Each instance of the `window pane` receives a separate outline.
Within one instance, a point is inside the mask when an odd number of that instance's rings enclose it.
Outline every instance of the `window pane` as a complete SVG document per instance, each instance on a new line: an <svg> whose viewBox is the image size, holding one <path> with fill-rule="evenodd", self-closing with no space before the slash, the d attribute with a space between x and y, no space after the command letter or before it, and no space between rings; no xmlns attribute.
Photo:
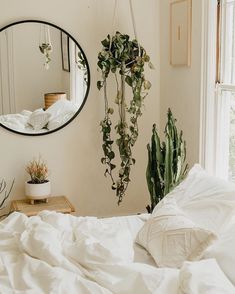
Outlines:
<svg viewBox="0 0 235 294"><path fill-rule="evenodd" d="M228 84L235 84L235 0L229 1L228 0L223 2L222 11L222 42L221 46L222 54L222 82Z"/></svg>
<svg viewBox="0 0 235 294"><path fill-rule="evenodd" d="M235 92L230 92L230 127L229 146L229 180L235 181Z"/></svg>

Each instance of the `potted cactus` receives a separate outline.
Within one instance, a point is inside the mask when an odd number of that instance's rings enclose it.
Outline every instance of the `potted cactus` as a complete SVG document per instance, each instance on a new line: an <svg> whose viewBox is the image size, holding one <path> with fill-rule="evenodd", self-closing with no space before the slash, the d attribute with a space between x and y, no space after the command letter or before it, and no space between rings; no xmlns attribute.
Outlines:
<svg viewBox="0 0 235 294"><path fill-rule="evenodd" d="M176 125L175 126L176 121L170 109L168 109L167 118L167 123L165 129L165 141L161 142L154 123L152 131L151 143L147 145L148 155L148 163L146 172L146 176L148 188L150 194L151 204L146 207L147 210L150 214L159 201L183 180L187 173L188 167L185 163L186 157L186 143L183 139L183 131L178 132Z"/></svg>

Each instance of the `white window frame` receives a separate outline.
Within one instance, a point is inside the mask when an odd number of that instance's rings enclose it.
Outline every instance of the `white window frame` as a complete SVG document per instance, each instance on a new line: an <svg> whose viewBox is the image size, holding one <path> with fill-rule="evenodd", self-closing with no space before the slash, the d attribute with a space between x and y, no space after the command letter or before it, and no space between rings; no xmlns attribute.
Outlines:
<svg viewBox="0 0 235 294"><path fill-rule="evenodd" d="M217 33L217 0L205 0L203 9L204 13L203 18L204 20L202 32L204 32L203 36L202 69L202 77L201 114L200 137L200 164L211 174L223 178L228 179L229 156L225 156L229 154L229 129L230 119L229 115L224 115L230 111L230 100L224 95L222 100L222 93L226 91L235 91L235 86L231 85L227 85L223 83L215 84L216 74L216 55Z"/></svg>
<svg viewBox="0 0 235 294"><path fill-rule="evenodd" d="M216 117L217 117L216 110L216 101L215 97L216 93L215 81L216 73L216 56L217 12L217 0L206 0L202 1L202 10L202 58L201 86L200 121L199 163L211 174L216 176L216 152L217 154L216 145L216 136L217 132Z"/></svg>

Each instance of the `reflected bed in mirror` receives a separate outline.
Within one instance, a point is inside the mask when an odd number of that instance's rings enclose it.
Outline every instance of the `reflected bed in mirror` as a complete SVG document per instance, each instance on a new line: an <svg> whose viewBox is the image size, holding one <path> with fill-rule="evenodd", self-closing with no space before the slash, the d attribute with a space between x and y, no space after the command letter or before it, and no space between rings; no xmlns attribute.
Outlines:
<svg viewBox="0 0 235 294"><path fill-rule="evenodd" d="M75 118L83 107L88 95L90 83L90 76L88 62L83 50L78 43L68 32L51 23L32 20L28 20L10 24L0 30L0 122L1 126L14 132L26 135L42 135L51 133L60 129L65 126Z"/></svg>

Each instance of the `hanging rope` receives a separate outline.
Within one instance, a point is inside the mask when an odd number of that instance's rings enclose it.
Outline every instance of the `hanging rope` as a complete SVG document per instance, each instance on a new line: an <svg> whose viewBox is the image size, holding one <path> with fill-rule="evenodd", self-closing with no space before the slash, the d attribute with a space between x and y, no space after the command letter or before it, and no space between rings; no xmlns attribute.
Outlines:
<svg viewBox="0 0 235 294"><path fill-rule="evenodd" d="M112 40L112 38L114 34L114 28L115 22L117 15L117 0L115 0L114 8L113 12L112 23L112 27L111 27L112 29L110 37L110 42L109 51L111 50Z"/></svg>
<svg viewBox="0 0 235 294"><path fill-rule="evenodd" d="M42 24L40 26L40 30L39 45L43 44L42 43L48 44L52 45L51 44L50 29L48 25Z"/></svg>
<svg viewBox="0 0 235 294"><path fill-rule="evenodd" d="M130 9L132 22L134 33L135 39L138 41L137 33L136 24L135 20L133 7L132 2L132 0L129 0Z"/></svg>

